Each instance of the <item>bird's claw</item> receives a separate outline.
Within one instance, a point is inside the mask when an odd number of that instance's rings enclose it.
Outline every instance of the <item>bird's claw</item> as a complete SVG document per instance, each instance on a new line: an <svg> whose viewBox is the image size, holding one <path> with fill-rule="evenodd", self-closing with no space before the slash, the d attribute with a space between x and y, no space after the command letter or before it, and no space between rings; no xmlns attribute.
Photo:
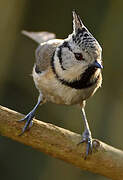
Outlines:
<svg viewBox="0 0 123 180"><path fill-rule="evenodd" d="M34 113L32 110L31 112L27 114L24 118L19 120L19 122L26 121L26 122L22 130L22 132L18 135L20 136L27 130L31 128L33 124L33 121L32 121L34 117Z"/></svg>
<svg viewBox="0 0 123 180"><path fill-rule="evenodd" d="M86 146L86 154L84 159L87 159L88 155L92 153L93 147L93 141L90 133L84 132L82 138L82 140L77 144L79 145L83 143L84 143L88 144Z"/></svg>
<svg viewBox="0 0 123 180"><path fill-rule="evenodd" d="M87 143L86 150L86 154L84 159L85 159L89 156L88 155L92 153L93 148L92 139L90 138L86 139L81 139L83 140L78 143L78 145L79 145L83 143Z"/></svg>

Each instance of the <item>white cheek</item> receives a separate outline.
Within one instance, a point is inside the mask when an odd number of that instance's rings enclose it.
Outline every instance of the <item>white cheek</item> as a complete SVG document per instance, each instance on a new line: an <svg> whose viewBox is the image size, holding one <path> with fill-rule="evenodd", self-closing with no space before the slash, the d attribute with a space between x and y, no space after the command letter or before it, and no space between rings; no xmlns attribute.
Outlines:
<svg viewBox="0 0 123 180"><path fill-rule="evenodd" d="M82 53L86 63L87 63L91 62L92 58L88 53L89 52L84 52Z"/></svg>
<svg viewBox="0 0 123 180"><path fill-rule="evenodd" d="M62 59L64 55L64 60L62 62L64 68L67 69L71 68L73 66L74 62L74 56L72 52L67 52L63 54Z"/></svg>

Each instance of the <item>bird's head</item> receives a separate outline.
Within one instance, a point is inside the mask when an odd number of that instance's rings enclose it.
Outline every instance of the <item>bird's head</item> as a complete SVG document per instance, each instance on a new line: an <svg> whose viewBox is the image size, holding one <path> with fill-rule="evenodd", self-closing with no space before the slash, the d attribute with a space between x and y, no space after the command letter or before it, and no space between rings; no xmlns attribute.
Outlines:
<svg viewBox="0 0 123 180"><path fill-rule="evenodd" d="M90 68L90 71L93 70L93 72L99 71L99 73L101 68L102 68L101 62L102 63L101 59L102 57L102 49L98 42L97 41L84 25L82 21L79 16L79 14L78 16L74 10L73 12L73 30L72 34L69 35L68 38L64 39L63 43L58 46L57 48L54 56L55 60L55 68L56 72L60 78L64 79L69 82L74 81L80 78L85 71Z"/></svg>

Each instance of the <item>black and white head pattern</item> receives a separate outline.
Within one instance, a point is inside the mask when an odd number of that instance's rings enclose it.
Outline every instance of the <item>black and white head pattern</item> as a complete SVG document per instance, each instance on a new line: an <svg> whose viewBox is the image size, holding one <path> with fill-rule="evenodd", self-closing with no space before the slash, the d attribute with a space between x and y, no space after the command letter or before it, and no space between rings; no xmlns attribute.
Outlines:
<svg viewBox="0 0 123 180"><path fill-rule="evenodd" d="M83 24L80 18L76 13L77 12L73 11L73 33L68 36L69 37L64 40L63 39L63 43L57 47L51 62L52 67L54 74L55 72L56 77L61 83L65 85L76 89L80 89L89 87L96 83L97 79L94 79L94 81L91 81L91 78L97 70L96 66L95 68L94 66L94 62L97 61L101 64L101 58L102 50L98 42Z"/></svg>
<svg viewBox="0 0 123 180"><path fill-rule="evenodd" d="M84 25L82 21L79 16L79 14L78 16L74 10L73 12L73 33L72 38L76 45L80 46L82 49L83 50L94 49L98 48L96 47L100 45L98 43L97 41L89 31Z"/></svg>

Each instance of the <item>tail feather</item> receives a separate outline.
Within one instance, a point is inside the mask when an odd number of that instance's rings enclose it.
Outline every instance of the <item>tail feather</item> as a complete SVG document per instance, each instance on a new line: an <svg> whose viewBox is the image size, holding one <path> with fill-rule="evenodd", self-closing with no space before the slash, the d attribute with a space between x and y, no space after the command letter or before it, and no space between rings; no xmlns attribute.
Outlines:
<svg viewBox="0 0 123 180"><path fill-rule="evenodd" d="M46 32L41 31L43 32L30 32L23 30L22 33L23 34L28 37L32 39L38 43L40 44L49 40L54 39L55 39L56 35L54 33Z"/></svg>

